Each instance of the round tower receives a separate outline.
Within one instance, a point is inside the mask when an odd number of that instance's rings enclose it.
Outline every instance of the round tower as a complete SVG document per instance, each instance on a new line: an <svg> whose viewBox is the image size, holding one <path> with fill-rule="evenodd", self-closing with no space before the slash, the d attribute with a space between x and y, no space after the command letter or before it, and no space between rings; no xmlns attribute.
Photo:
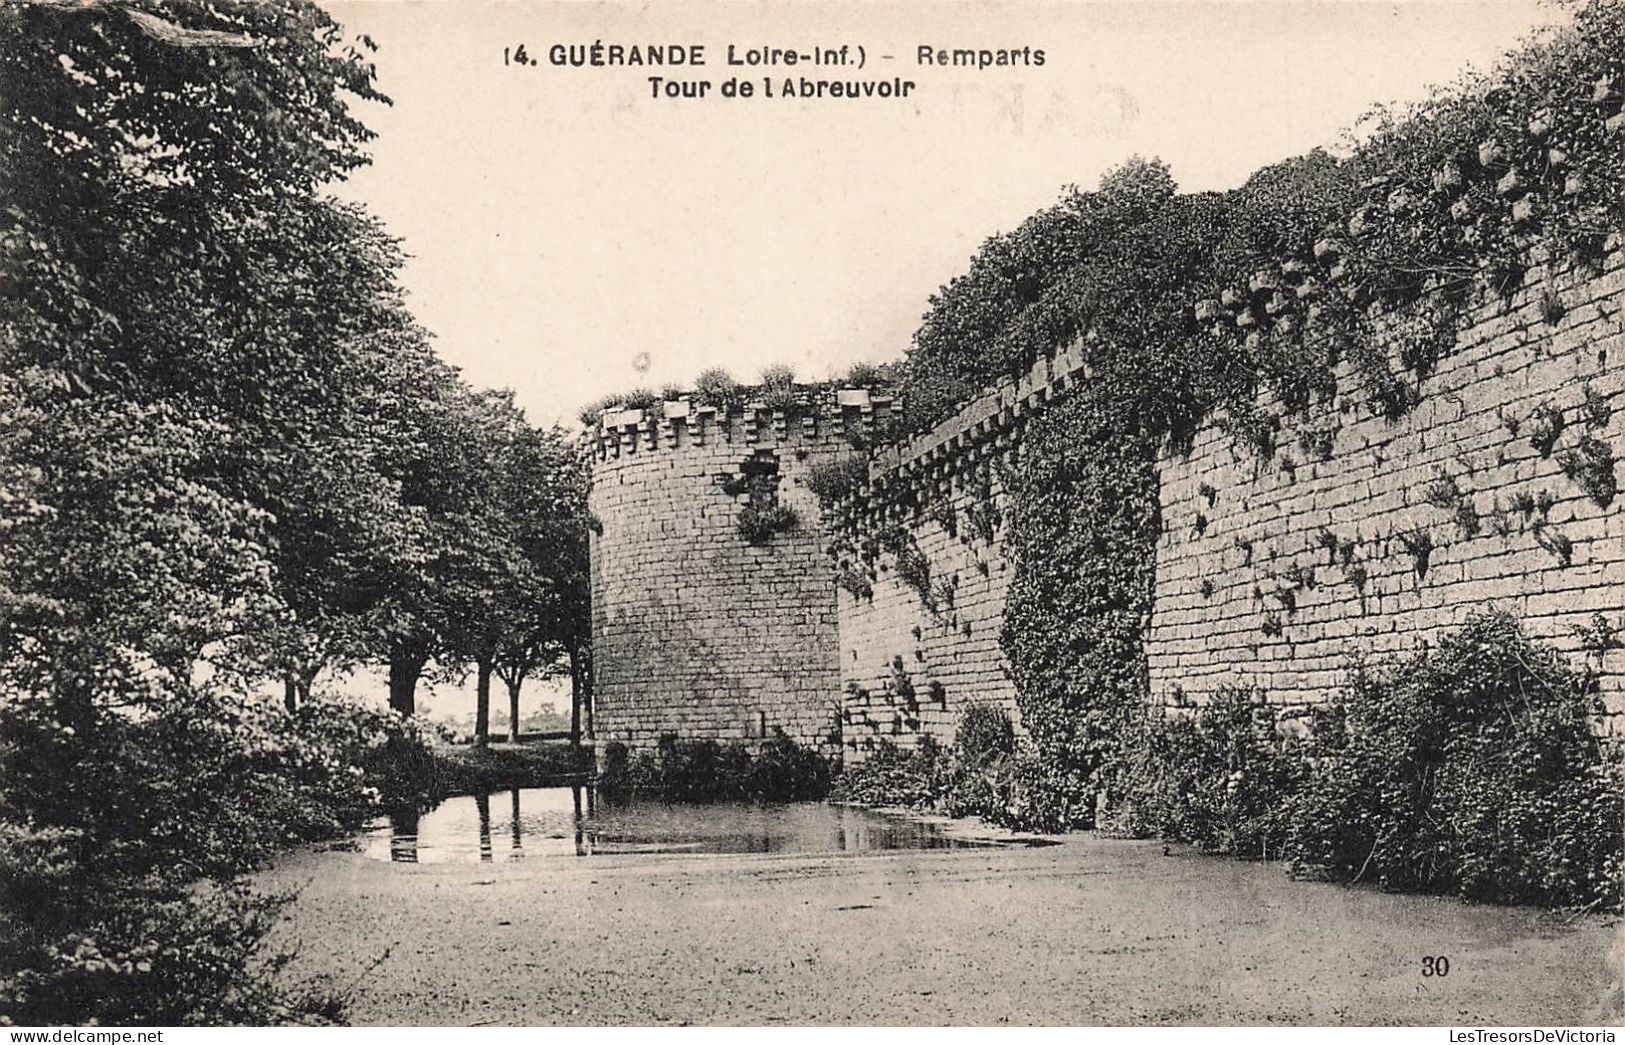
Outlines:
<svg viewBox="0 0 1625 1045"><path fill-rule="evenodd" d="M716 406L685 398L642 409L610 411L586 437L593 470L589 504L594 520L591 554L595 739L648 747L668 733L682 739L750 740L772 735L776 727L800 743L822 747L840 744L841 683L836 592L818 500L806 483L813 470L862 451L891 402L863 391L802 388L776 394L770 403L745 396Z"/></svg>

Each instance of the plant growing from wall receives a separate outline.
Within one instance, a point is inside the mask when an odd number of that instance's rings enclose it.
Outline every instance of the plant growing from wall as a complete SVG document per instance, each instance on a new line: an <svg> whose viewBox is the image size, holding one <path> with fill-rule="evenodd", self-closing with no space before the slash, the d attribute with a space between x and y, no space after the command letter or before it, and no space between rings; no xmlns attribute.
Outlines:
<svg viewBox="0 0 1625 1045"><path fill-rule="evenodd" d="M1419 581L1425 578L1435 546L1431 531L1424 526L1418 525L1395 535L1404 551L1411 559L1413 571Z"/></svg>
<svg viewBox="0 0 1625 1045"><path fill-rule="evenodd" d="M869 462L867 457L859 454L844 454L835 457L817 461L808 469L803 483L824 508L857 495L866 490L868 486Z"/></svg>
<svg viewBox="0 0 1625 1045"><path fill-rule="evenodd" d="M1609 444L1587 433L1575 448L1564 451L1558 458L1565 476L1581 487L1599 507L1609 507L1617 493L1617 481L1615 473L1615 456Z"/></svg>
<svg viewBox="0 0 1625 1045"><path fill-rule="evenodd" d="M868 602L873 600L873 583L869 575L846 560L842 560L837 569L836 582L838 587L846 591L858 600Z"/></svg>
<svg viewBox="0 0 1625 1045"><path fill-rule="evenodd" d="M771 541L773 536L793 530L799 523L799 517L792 507L776 503L760 505L753 503L741 508L737 523L738 533L751 545L763 545Z"/></svg>
<svg viewBox="0 0 1625 1045"><path fill-rule="evenodd" d="M980 539L986 546L994 543L1001 518L999 510L994 500L990 482L984 475L974 489L971 503L966 512L966 524L969 537Z"/></svg>
<svg viewBox="0 0 1625 1045"><path fill-rule="evenodd" d="M928 611L935 615L938 609L932 583L931 566L928 557L920 550L911 534L901 527L894 524L881 529L877 539L880 547L893 556L895 573L899 581L914 592Z"/></svg>
<svg viewBox="0 0 1625 1045"><path fill-rule="evenodd" d="M1565 416L1562 410L1548 401L1537 406L1531 416L1529 426L1529 444L1543 457L1549 457L1566 426Z"/></svg>
<svg viewBox="0 0 1625 1045"><path fill-rule="evenodd" d="M1573 541L1561 532L1544 523L1535 528L1534 534L1536 543L1551 554L1563 567L1571 566L1573 557Z"/></svg>
<svg viewBox="0 0 1625 1045"><path fill-rule="evenodd" d="M1481 520L1470 498L1459 487L1456 480L1440 469L1436 478L1424 488L1423 494L1425 502L1436 508L1448 512L1465 539L1474 537L1481 531Z"/></svg>
<svg viewBox="0 0 1625 1045"><path fill-rule="evenodd" d="M1329 461L1333 455L1337 430L1334 424L1303 429L1299 437L1299 445L1305 453L1322 462Z"/></svg>
<svg viewBox="0 0 1625 1045"><path fill-rule="evenodd" d="M1612 415L1612 408L1608 398L1598 392L1592 383L1588 381L1582 385L1583 400L1582 405L1582 414L1585 426L1589 431L1598 431L1606 427Z"/></svg>

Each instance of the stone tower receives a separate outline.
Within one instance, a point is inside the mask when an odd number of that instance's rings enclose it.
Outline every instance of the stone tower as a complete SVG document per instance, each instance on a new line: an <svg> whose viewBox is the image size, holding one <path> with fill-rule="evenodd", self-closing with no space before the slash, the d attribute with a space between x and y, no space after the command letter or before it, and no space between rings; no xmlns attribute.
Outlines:
<svg viewBox="0 0 1625 1045"><path fill-rule="evenodd" d="M610 411L586 437L592 464L591 510L594 518L591 558L595 738L648 747L668 733L684 739L752 740L780 729L802 744L839 745L841 686L836 590L818 503L805 481L815 467L862 451L891 402L863 391L800 388L770 405L747 394L722 407L684 399L641 409Z"/></svg>

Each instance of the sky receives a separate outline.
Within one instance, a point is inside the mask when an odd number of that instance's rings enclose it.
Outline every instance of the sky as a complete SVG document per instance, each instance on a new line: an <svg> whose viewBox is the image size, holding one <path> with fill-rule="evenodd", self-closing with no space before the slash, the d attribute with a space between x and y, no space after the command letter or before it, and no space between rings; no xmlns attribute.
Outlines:
<svg viewBox="0 0 1625 1045"><path fill-rule="evenodd" d="M372 163L339 190L377 213L412 255L403 276L412 309L474 385L512 387L534 423L571 422L580 406L609 393L690 382L701 369L720 365L744 381L780 361L808 380L842 374L852 362L900 358L934 290L964 269L980 242L1054 201L1068 183L1092 188L1104 171L1136 154L1163 158L1185 192L1233 187L1259 166L1337 142L1375 102L1409 102L1470 66L1487 68L1530 27L1559 17L1553 8L1521 0L1104 2L1046 3L607 3L542 0L343 0L326 5L346 28L376 39L379 84L393 106L363 105L360 115L377 132ZM553 66L551 46L594 43L705 45L707 65L691 69ZM733 75L754 82L798 77L914 81L909 98L816 99L718 96ZM865 49L865 68L726 66L729 46ZM1045 51L1045 63L980 69L918 66L919 47ZM705 99L651 98L648 74L712 83ZM537 65L511 64L519 44Z"/></svg>

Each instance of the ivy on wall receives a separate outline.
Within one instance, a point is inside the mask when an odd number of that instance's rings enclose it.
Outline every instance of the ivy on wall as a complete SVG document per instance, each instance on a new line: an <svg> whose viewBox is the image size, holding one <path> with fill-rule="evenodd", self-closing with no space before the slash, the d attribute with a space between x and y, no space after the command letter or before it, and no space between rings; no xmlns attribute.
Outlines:
<svg viewBox="0 0 1625 1045"><path fill-rule="evenodd" d="M1231 193L1178 195L1165 165L1137 159L1108 174L1095 193L1069 190L1059 203L984 245L966 272L936 294L907 355L902 395L913 431L924 431L999 379L1023 375L1044 357L1082 343L1090 380L1030 422L1007 482L1008 551L1015 564L1002 635L1033 747L1031 766L1049 805L1036 822L1087 823L1095 794L1108 789L1122 722L1146 697L1142 634L1149 615L1157 533L1156 454L1186 445L1200 422L1215 413L1237 443L1291 475L1298 461L1277 445L1283 417L1335 404L1395 420L1414 408L1439 358L1452 350L1462 311L1477 300L1513 294L1536 264L1589 264L1600 258L1607 233L1625 226L1625 13L1618 4L1577 4L1571 24L1532 40L1490 77L1466 79L1406 111L1378 110L1361 125L1353 152L1342 159L1319 151L1266 168ZM1569 478L1602 505L1613 499L1613 451L1593 434L1559 458ZM920 512L917 493L905 482L841 483L842 496L868 497L877 517ZM1439 486L1434 500L1464 536L1475 536L1482 522L1468 492ZM1422 527L1391 542L1422 582L1434 547L1431 531ZM1530 421L1530 442L1550 456L1563 433L1561 412ZM1336 424L1304 427L1303 458L1324 459L1334 451ZM1369 570L1350 548L1330 550L1346 581L1363 593ZM930 564L908 561L909 582L929 608L942 596L927 584ZM1573 554L1567 537L1541 526L1535 538L1563 563ZM966 531L992 507L990 498L965 510ZM1339 388L1338 364L1349 362L1359 387ZM1548 293L1547 322L1561 321L1561 305ZM1291 615L1293 585L1274 594ZM1259 407L1266 390L1280 412Z"/></svg>
<svg viewBox="0 0 1625 1045"><path fill-rule="evenodd" d="M1157 442L1150 431L1136 430L1108 391L1088 389L1041 416L1028 430L1017 467L1007 476L1013 507L1007 541L1014 568L1007 598L1001 639L1016 683L1021 720L1032 741L1033 819L1038 826L1058 828L1091 824L1095 793L1116 768L1119 738L1148 693L1142 635L1151 611L1155 580L1155 545L1161 526L1154 461Z"/></svg>

